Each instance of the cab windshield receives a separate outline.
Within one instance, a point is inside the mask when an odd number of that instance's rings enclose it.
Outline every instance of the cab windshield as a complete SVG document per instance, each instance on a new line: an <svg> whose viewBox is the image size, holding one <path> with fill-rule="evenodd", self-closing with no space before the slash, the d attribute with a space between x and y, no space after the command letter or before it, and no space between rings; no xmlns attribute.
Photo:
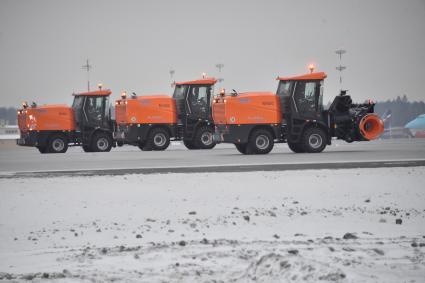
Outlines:
<svg viewBox="0 0 425 283"><path fill-rule="evenodd" d="M74 111L76 121L79 123L81 119L81 115L84 102L84 96L75 96L74 99L72 107Z"/></svg>
<svg viewBox="0 0 425 283"><path fill-rule="evenodd" d="M187 90L187 85L176 85L173 96L174 99L184 99L184 96Z"/></svg>
<svg viewBox="0 0 425 283"><path fill-rule="evenodd" d="M277 92L277 96L278 95L282 97L286 97L290 96L290 92L291 88L293 82L289 81L280 81Z"/></svg>
<svg viewBox="0 0 425 283"><path fill-rule="evenodd" d="M280 81L278 86L277 93L280 99L280 103L281 107L282 115L283 118L286 118L286 113L290 113L290 98L294 83L293 81Z"/></svg>

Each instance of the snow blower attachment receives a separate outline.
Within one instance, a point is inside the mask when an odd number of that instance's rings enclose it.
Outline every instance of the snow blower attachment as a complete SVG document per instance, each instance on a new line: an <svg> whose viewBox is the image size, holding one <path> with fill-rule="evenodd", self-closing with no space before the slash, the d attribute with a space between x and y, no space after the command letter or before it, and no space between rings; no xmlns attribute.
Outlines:
<svg viewBox="0 0 425 283"><path fill-rule="evenodd" d="M374 110L374 103L370 101L363 104L353 104L350 96L346 94L346 90L342 90L340 95L335 98L328 111L329 112L330 124L333 125L334 133L336 137L345 140L346 142L374 140L380 136L384 130L384 125L382 120L375 114L373 114Z"/></svg>

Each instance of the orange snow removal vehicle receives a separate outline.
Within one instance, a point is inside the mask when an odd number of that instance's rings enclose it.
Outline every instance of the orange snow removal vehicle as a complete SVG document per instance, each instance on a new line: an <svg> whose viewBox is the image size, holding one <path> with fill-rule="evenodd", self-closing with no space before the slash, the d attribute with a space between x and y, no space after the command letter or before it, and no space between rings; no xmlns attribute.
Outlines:
<svg viewBox="0 0 425 283"><path fill-rule="evenodd" d="M191 81L176 83L174 93L172 97L164 95L141 96L133 95L128 98L126 93L123 93L122 98L115 103L116 123L116 128L114 133L114 137L118 145L129 144L137 146L143 150L164 150L169 146L170 140L183 140L183 142L188 149L210 149L214 147L213 137L214 127L212 119L212 114L211 105L214 93L214 89L215 79L203 77L202 79Z"/></svg>
<svg viewBox="0 0 425 283"><path fill-rule="evenodd" d="M350 96L344 90L336 97L328 110L324 110L322 105L323 95L323 85L327 74L320 72L292 77L278 77L279 85L276 93L239 93L234 92L226 96L223 89L219 97L215 99L213 105L213 116L216 127L214 137L215 142L233 143L239 152L246 154L267 154L272 150L275 142L286 142L292 151L298 153L317 153L323 151L327 145L331 144L332 136L350 142L372 140L378 138L384 129L382 120L374 113L374 104L370 101L363 104L353 104Z"/></svg>
<svg viewBox="0 0 425 283"><path fill-rule="evenodd" d="M34 102L30 107L25 101L22 108L18 110L17 116L20 133L20 137L17 141L17 144L23 146L36 146L41 153L62 153L66 152L69 146L82 146L85 152L102 152L109 151L113 145L112 135L113 123L110 117L109 97L112 91L107 90L103 90L99 86L99 90L95 91L73 94L74 100L72 107L65 105L45 105L37 106Z"/></svg>

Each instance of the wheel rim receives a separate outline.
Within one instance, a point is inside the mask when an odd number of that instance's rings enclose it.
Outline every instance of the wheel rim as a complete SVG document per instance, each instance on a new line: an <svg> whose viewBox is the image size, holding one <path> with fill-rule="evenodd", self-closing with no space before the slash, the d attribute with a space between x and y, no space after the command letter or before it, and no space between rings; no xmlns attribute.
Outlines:
<svg viewBox="0 0 425 283"><path fill-rule="evenodd" d="M321 147L323 142L321 135L317 134L311 134L309 138L309 144L312 148L316 149Z"/></svg>
<svg viewBox="0 0 425 283"><path fill-rule="evenodd" d="M54 151L58 152L62 151L65 147L65 143L62 139L58 138L58 139L53 140L52 145L52 149L53 147Z"/></svg>
<svg viewBox="0 0 425 283"><path fill-rule="evenodd" d="M263 135L258 135L255 142L256 143L256 147L261 150L267 149L270 143L269 138L267 136Z"/></svg>
<svg viewBox="0 0 425 283"><path fill-rule="evenodd" d="M164 146L166 143L166 139L165 134L161 133L159 133L154 136L154 142L155 146L160 147Z"/></svg>
<svg viewBox="0 0 425 283"><path fill-rule="evenodd" d="M101 151L103 151L107 149L109 145L108 139L104 137L102 137L98 139L96 145L97 143L97 148Z"/></svg>
<svg viewBox="0 0 425 283"><path fill-rule="evenodd" d="M206 146L208 146L212 144L213 142L213 136L211 132L207 131L205 131L201 136L201 142Z"/></svg>

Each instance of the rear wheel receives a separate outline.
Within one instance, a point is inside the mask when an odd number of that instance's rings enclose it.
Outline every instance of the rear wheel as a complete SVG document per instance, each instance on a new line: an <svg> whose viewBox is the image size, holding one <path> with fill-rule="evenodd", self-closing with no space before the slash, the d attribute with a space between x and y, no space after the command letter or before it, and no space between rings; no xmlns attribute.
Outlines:
<svg viewBox="0 0 425 283"><path fill-rule="evenodd" d="M64 153L67 151L68 147L68 142L65 136L61 135L53 135L53 136L49 138L49 142L47 147L46 150L47 153Z"/></svg>
<svg viewBox="0 0 425 283"><path fill-rule="evenodd" d="M95 135L92 141L91 150L95 152L108 152L111 150L112 146L112 139L110 135L106 133L101 132L96 134Z"/></svg>
<svg viewBox="0 0 425 283"><path fill-rule="evenodd" d="M247 146L246 142L245 144L235 144L236 149L241 153L244 154L246 154Z"/></svg>
<svg viewBox="0 0 425 283"><path fill-rule="evenodd" d="M205 126L201 126L197 131L195 135L195 139L194 144L197 148L202 149L210 149L214 148L216 144L213 139L213 131L211 127Z"/></svg>
<svg viewBox="0 0 425 283"><path fill-rule="evenodd" d="M170 136L167 130L166 130L162 128L156 128L149 132L148 139L144 147L150 150L160 151L164 150L169 147L170 141Z"/></svg>
<svg viewBox="0 0 425 283"><path fill-rule="evenodd" d="M297 143L287 142L288 146L291 150L292 151L295 153L305 153L305 151L302 145L303 144Z"/></svg>
<svg viewBox="0 0 425 283"><path fill-rule="evenodd" d="M326 134L322 129L318 128L309 128L304 132L302 140L302 145L305 150L305 152L312 153L318 153L322 152L325 148L327 143L327 138Z"/></svg>
<svg viewBox="0 0 425 283"><path fill-rule="evenodd" d="M254 130L250 137L247 145L246 154L267 154L273 149L274 143L273 137L269 131L262 129L256 129L258 130Z"/></svg>

